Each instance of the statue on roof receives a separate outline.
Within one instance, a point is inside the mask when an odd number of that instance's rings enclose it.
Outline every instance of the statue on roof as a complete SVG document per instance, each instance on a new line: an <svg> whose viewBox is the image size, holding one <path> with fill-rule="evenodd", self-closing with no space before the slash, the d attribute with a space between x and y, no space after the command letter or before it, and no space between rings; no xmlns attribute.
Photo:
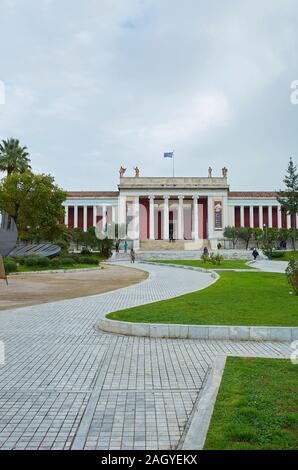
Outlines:
<svg viewBox="0 0 298 470"><path fill-rule="evenodd" d="M228 171L229 170L225 167L223 167L222 170L222 175L223 177L227 177Z"/></svg>
<svg viewBox="0 0 298 470"><path fill-rule="evenodd" d="M125 168L121 166L119 170L120 177L123 177L126 171L126 168Z"/></svg>
<svg viewBox="0 0 298 470"><path fill-rule="evenodd" d="M211 178L212 176L212 170L211 166L209 166L208 171L208 177Z"/></svg>
<svg viewBox="0 0 298 470"><path fill-rule="evenodd" d="M135 177L139 177L140 175L140 171L138 167L137 166L134 168L135 172Z"/></svg>

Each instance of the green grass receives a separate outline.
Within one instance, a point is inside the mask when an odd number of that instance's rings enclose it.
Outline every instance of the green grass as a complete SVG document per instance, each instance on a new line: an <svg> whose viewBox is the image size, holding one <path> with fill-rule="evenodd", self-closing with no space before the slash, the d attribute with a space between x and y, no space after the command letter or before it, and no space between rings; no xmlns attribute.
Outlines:
<svg viewBox="0 0 298 470"><path fill-rule="evenodd" d="M31 266L19 265L17 271L18 272L32 272L39 271L60 270L78 269L87 268L91 268L98 267L98 265L92 264L93 265L87 264L73 264L75 265L67 266L61 266L57 267L49 266L44 267L36 266Z"/></svg>
<svg viewBox="0 0 298 470"><path fill-rule="evenodd" d="M165 264L172 264L183 265L202 268L215 270L220 269L251 269L251 267L246 264L249 261L245 260L223 260L220 265L215 265L210 262L205 263L201 260L150 260L151 262L155 262ZM253 259L250 260L253 261Z"/></svg>
<svg viewBox="0 0 298 470"><path fill-rule="evenodd" d="M282 252L284 256L276 258L272 258L274 262L275 261L289 261L291 257L298 258L298 251L289 251L285 252Z"/></svg>
<svg viewBox="0 0 298 470"><path fill-rule="evenodd" d="M109 314L108 318L118 320L134 322L155 323L227 325L245 325L282 326L298 326L298 297L291 293L285 275L274 273L252 272L221 272L219 280L206 289L171 299L131 308Z"/></svg>
<svg viewBox="0 0 298 470"><path fill-rule="evenodd" d="M298 386L298 366L292 364L290 360L276 359L243 358L229 357L226 366L207 436L205 450L298 450L298 408L297 404Z"/></svg>

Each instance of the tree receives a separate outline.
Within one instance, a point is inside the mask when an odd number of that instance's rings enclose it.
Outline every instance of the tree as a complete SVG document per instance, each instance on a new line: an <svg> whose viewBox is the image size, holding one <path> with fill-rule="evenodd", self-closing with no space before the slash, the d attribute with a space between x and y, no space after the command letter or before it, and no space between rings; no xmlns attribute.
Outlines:
<svg viewBox="0 0 298 470"><path fill-rule="evenodd" d="M236 243L239 237L239 229L235 227L230 226L226 226L224 230L224 236L232 241L233 248L235 248Z"/></svg>
<svg viewBox="0 0 298 470"><path fill-rule="evenodd" d="M76 248L78 251L80 245L82 244L83 240L84 233L82 228L78 227L74 228L73 228L71 232L71 241L76 244Z"/></svg>
<svg viewBox="0 0 298 470"><path fill-rule="evenodd" d="M253 228L244 227L240 227L238 232L239 234L239 238L240 238L245 241L246 245L246 249L248 249L249 242L251 238L254 231Z"/></svg>
<svg viewBox="0 0 298 470"><path fill-rule="evenodd" d="M261 239L262 241L263 235L263 230L260 228L257 227L253 229L253 233L254 239L256 242L257 247L259 247L259 243Z"/></svg>
<svg viewBox="0 0 298 470"><path fill-rule="evenodd" d="M290 260L288 264L288 266L286 270L286 275L289 283L292 287L296 295L298 295L298 261L293 255Z"/></svg>
<svg viewBox="0 0 298 470"><path fill-rule="evenodd" d="M294 219L296 222L296 215L298 211L298 177L297 166L293 162L292 158L290 158L287 170L287 174L285 176L283 181L287 189L278 191L277 201L278 200L284 210L288 215L295 216Z"/></svg>
<svg viewBox="0 0 298 470"><path fill-rule="evenodd" d="M20 239L27 240L47 240L51 241L58 238L64 230L64 226L58 223L64 216L64 209L62 204L66 197L66 193L55 184L54 179L51 175L37 174L33 174L29 169L23 173L12 173L0 181L0 211L6 211L15 221L17 225Z"/></svg>
<svg viewBox="0 0 298 470"><path fill-rule="evenodd" d="M30 163L29 154L26 147L21 147L19 140L11 138L7 140L3 140L0 144L0 171L7 172L8 176L15 172L19 173L23 173L27 170L31 168L29 164Z"/></svg>

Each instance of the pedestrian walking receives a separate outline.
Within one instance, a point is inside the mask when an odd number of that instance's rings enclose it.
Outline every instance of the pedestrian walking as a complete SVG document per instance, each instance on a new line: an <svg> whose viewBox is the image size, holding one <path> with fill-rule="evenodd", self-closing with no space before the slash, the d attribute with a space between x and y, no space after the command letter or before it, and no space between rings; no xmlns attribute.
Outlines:
<svg viewBox="0 0 298 470"><path fill-rule="evenodd" d="M259 255L259 254L256 248L254 248L252 254L254 258L255 262L256 260Z"/></svg>
<svg viewBox="0 0 298 470"><path fill-rule="evenodd" d="M127 241L125 239L124 246L124 253L127 253L128 245Z"/></svg>
<svg viewBox="0 0 298 470"><path fill-rule="evenodd" d="M134 265L135 259L135 253L133 248L132 247L130 251L130 255L131 263L133 263Z"/></svg>

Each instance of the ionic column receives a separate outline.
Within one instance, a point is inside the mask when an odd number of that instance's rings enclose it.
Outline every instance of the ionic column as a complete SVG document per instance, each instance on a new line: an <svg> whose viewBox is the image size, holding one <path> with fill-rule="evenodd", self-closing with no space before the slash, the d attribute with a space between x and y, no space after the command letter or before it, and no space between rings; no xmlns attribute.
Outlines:
<svg viewBox="0 0 298 470"><path fill-rule="evenodd" d="M268 206L268 227L271 228L272 228L273 224L273 215L272 206Z"/></svg>
<svg viewBox="0 0 298 470"><path fill-rule="evenodd" d="M291 215L289 214L287 214L287 227L288 229L291 228Z"/></svg>
<svg viewBox="0 0 298 470"><path fill-rule="evenodd" d="M263 229L263 206L259 206L259 228Z"/></svg>
<svg viewBox="0 0 298 470"><path fill-rule="evenodd" d="M240 226L243 227L244 227L244 206L240 206Z"/></svg>
<svg viewBox="0 0 298 470"><path fill-rule="evenodd" d="M69 209L67 205L65 207L64 205L65 212L64 223L66 227L68 227L69 219Z"/></svg>
<svg viewBox="0 0 298 470"><path fill-rule="evenodd" d="M194 240L198 240L199 239L198 232L198 198L197 196L193 196L193 238Z"/></svg>
<svg viewBox="0 0 298 470"><path fill-rule="evenodd" d="M279 229L282 228L282 213L281 206L278 206L277 209L278 226Z"/></svg>
<svg viewBox="0 0 298 470"><path fill-rule="evenodd" d="M178 210L178 238L179 240L183 240L184 238L184 223L183 204L183 196L181 195L178 196L179 201Z"/></svg>
<svg viewBox="0 0 298 470"><path fill-rule="evenodd" d="M163 223L164 221L163 232L163 239L165 240L169 240L169 196L164 196L164 215L163 213L164 218Z"/></svg>
<svg viewBox="0 0 298 470"><path fill-rule="evenodd" d="M254 228L254 206L250 206L250 228Z"/></svg>
<svg viewBox="0 0 298 470"><path fill-rule="evenodd" d="M102 206L102 231L105 232L106 230L106 225L107 221L106 216L106 206L104 206L106 205Z"/></svg>
<svg viewBox="0 0 298 470"><path fill-rule="evenodd" d="M78 228L78 207L76 204L74 207L74 228Z"/></svg>
<svg viewBox="0 0 298 470"><path fill-rule="evenodd" d="M96 227L97 223L97 206L93 206L93 227Z"/></svg>
<svg viewBox="0 0 298 470"><path fill-rule="evenodd" d="M87 229L87 207L85 204L83 207L83 229L86 233Z"/></svg>
<svg viewBox="0 0 298 470"><path fill-rule="evenodd" d="M114 206L112 206L112 222L115 223L116 223L116 207Z"/></svg>
<svg viewBox="0 0 298 470"><path fill-rule="evenodd" d="M154 240L155 238L154 218L154 196L150 196L149 199L150 200L149 207L149 236L150 240Z"/></svg>

